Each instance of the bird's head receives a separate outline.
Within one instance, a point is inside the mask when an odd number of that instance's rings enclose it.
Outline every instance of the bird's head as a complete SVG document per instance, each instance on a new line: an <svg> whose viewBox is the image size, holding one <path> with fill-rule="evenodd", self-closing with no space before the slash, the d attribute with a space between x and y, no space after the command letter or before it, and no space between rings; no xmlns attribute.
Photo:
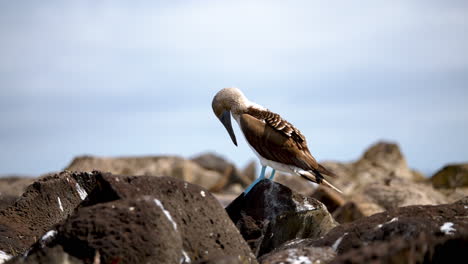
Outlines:
<svg viewBox="0 0 468 264"><path fill-rule="evenodd" d="M236 88L224 88L217 93L214 97L212 103L212 107L214 112L216 116L221 122L224 126L228 132L234 144L237 146L237 142L236 137L233 130L231 122L231 112L238 113L245 109L248 101L241 91Z"/></svg>

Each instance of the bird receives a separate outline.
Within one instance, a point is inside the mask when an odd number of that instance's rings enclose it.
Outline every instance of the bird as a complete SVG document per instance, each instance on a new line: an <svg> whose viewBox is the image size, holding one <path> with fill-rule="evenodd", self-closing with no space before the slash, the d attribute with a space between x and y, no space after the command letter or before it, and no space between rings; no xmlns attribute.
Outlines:
<svg viewBox="0 0 468 264"><path fill-rule="evenodd" d="M248 144L261 163L262 168L259 176L252 184L248 186L244 192L245 195L260 181L265 178L265 172L267 167L271 167L272 169L269 179L273 181L276 171L286 172L293 175L297 175L317 184L322 184L342 194L342 192L325 179L324 175L332 177L337 177L337 175L317 162L310 152L305 137L299 130L286 120L279 115L256 103L249 101L240 89L236 88L224 88L217 92L212 101L212 108L215 115L224 126L228 133L233 143L237 146L237 140L231 122L231 115L237 123Z"/></svg>

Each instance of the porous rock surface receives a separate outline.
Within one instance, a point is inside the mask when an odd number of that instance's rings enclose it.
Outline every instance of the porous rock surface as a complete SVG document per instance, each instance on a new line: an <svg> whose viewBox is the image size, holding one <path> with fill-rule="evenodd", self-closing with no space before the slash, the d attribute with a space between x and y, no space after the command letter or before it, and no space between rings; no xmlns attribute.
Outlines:
<svg viewBox="0 0 468 264"><path fill-rule="evenodd" d="M40 237L56 224L66 219L83 200L95 185L95 179L93 174L87 173L79 173L63 172L58 174L47 176L39 179L27 188L24 194L15 202L0 212L0 250L10 255L14 255L23 252L31 246Z"/></svg>
<svg viewBox="0 0 468 264"><path fill-rule="evenodd" d="M13 259L11 263L23 263L38 258L48 252L65 252L60 256L69 255L86 263L93 263L97 258L103 263L193 263L223 256L241 256L245 263L257 263L249 247L228 217L225 211L211 194L203 188L171 177L129 176L119 176L108 173L94 172L90 174L82 173L77 175L92 175L94 179L93 187L84 201L74 206L69 206L68 218L63 218L56 222L47 224L36 238L37 242L27 251L26 256L19 256ZM14 252L8 251L12 255L24 253L28 247L24 246ZM59 180L68 181L60 175L54 175ZM14 229L10 229L10 233L17 236Z"/></svg>
<svg viewBox="0 0 468 264"><path fill-rule="evenodd" d="M338 256L329 263L441 263L441 256L445 256L445 263L462 263L466 258L463 251L468 249L468 199L451 204L442 205L408 206L391 210L368 217L362 218L351 223L343 224L333 229L321 239L300 239L291 241L282 246L283 249L296 248L306 248L329 247L336 251ZM449 255L453 251L452 257L458 257L459 262L447 262Z"/></svg>
<svg viewBox="0 0 468 264"><path fill-rule="evenodd" d="M269 252L280 245L295 238L316 238L326 234L330 230L337 225L323 204L312 198L304 196L294 192L287 187L266 179L261 181L246 195L242 194L231 203L226 209L231 219L239 229L244 238L249 244L256 255L260 256Z"/></svg>

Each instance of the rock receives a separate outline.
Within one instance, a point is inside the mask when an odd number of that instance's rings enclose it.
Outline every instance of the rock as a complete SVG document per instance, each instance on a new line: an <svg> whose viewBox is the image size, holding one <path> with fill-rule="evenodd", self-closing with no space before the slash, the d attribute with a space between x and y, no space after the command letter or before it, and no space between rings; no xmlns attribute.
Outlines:
<svg viewBox="0 0 468 264"><path fill-rule="evenodd" d="M389 180L385 183L371 183L357 191L349 197L349 201L354 202L357 206L360 212L365 216L373 215L373 214L400 207L412 205L430 205L443 204L450 201L441 193L435 190L431 186L421 183L416 183L401 179L392 179L394 180Z"/></svg>
<svg viewBox="0 0 468 264"><path fill-rule="evenodd" d="M257 161L250 161L242 171L242 175L244 175L248 180L247 184L249 184L253 182L258 176L257 167Z"/></svg>
<svg viewBox="0 0 468 264"><path fill-rule="evenodd" d="M30 187L26 193L26 197L34 195L34 207L43 211L27 211L36 222L30 221L27 225L22 221L24 229L34 227L34 232L20 230L2 223L0 245L12 245L13 250L3 246L5 253L13 255L21 254L29 247L26 242L37 241L28 251L25 258L18 256L12 260L21 263L31 263L37 259L53 259L49 255L57 251L60 258L65 258L69 255L85 263L90 263L94 260L104 263L185 263L209 260L221 256L242 256L245 263L256 263L255 257L224 210L210 193L201 187L170 177L130 176L120 176L95 171L91 173L80 173L72 174L67 172L44 179ZM89 194L83 202L75 189L69 190L64 187L66 182L75 187L78 182ZM55 202L57 195L62 198L63 215L57 216L54 208L58 205L50 205L41 200ZM46 219L42 214L53 218L42 225L40 219ZM68 200L77 195L80 203ZM68 192L70 197L63 195L62 190ZM12 212L21 208L18 203ZM93 181L86 183L87 177Z"/></svg>
<svg viewBox="0 0 468 264"><path fill-rule="evenodd" d="M0 195L4 195L20 197L24 192L29 185L33 183L36 179L32 177L9 176L3 176L1 177L0 178Z"/></svg>
<svg viewBox="0 0 468 264"><path fill-rule="evenodd" d="M210 191L215 192L219 192L226 188L227 186L239 183L246 187L250 182L251 180L238 171L234 164L228 162L224 159L216 154L210 153L205 153L192 158L192 160L203 168L209 170L216 171L223 176L215 185L210 188Z"/></svg>
<svg viewBox="0 0 468 264"><path fill-rule="evenodd" d="M365 216L363 212L359 206L355 203L353 202L347 202L342 206L338 208L334 211L332 215L335 220L340 224L352 222Z"/></svg>
<svg viewBox="0 0 468 264"><path fill-rule="evenodd" d="M213 258L222 255L243 256L251 263L255 263L255 258L224 210L210 193L198 186L170 177L130 176L119 176L108 174L96 173L95 177L97 182L96 187L75 212L65 223L57 228L58 233L51 246L58 244L64 248L66 252L82 260L90 259L96 252L100 253L101 263L110 263L115 260L123 263L164 263L195 262Z"/></svg>
<svg viewBox="0 0 468 264"><path fill-rule="evenodd" d="M64 220L73 212L74 208L86 198L86 194L94 187L95 183L93 175L86 173L74 173L65 172L58 174L44 177L39 179L27 188L25 193L14 203L2 211L0 211L0 250L10 255L15 255L26 250L41 236L54 225Z"/></svg>
<svg viewBox="0 0 468 264"><path fill-rule="evenodd" d="M161 202L152 196L144 196L140 198L118 200L79 208L65 223L57 228L57 234L53 244L59 245L64 248L66 252L82 260L92 260L98 251L102 263L182 263L188 254L184 251L182 237L179 233L179 228Z"/></svg>
<svg viewBox="0 0 468 264"><path fill-rule="evenodd" d="M133 175L137 176L141 175L152 176L170 176L202 186L208 189L217 188L221 184L220 182L226 181L222 174L216 171L204 169L200 165L193 161L173 156L138 157L105 158L88 156L83 156L74 159L70 165L65 169L72 171L90 171L97 170L119 175Z"/></svg>
<svg viewBox="0 0 468 264"><path fill-rule="evenodd" d="M246 264L251 263L249 258L247 258L243 256L219 256L221 257L217 257L207 260L196 262L196 264Z"/></svg>
<svg viewBox="0 0 468 264"><path fill-rule="evenodd" d="M26 258L20 256L9 261L8 264L34 264L38 263L57 264L84 264L84 262L79 259L72 256L65 252L61 246L57 246L52 248L47 247L38 249L36 253Z"/></svg>
<svg viewBox="0 0 468 264"><path fill-rule="evenodd" d="M311 182L306 180L301 177L296 175L292 175L279 172L277 172L276 177L275 175L274 181L283 185L289 188L295 192L296 192L305 196L310 196L316 191L317 185L317 184Z"/></svg>
<svg viewBox="0 0 468 264"><path fill-rule="evenodd" d="M466 263L466 252L468 245L468 197L455 203L442 205L410 206L399 208L367 217L362 218L351 223L343 224L334 228L323 237L292 240L282 245L272 252L260 258L261 263L295 263L289 260L286 255L291 251L295 252L294 258L310 264L319 254L312 251L321 248L326 251L330 249L338 254L335 258L319 259L319 262L334 263ZM304 249L310 249L311 253L305 251ZM278 262L265 262L274 260ZM305 262L307 258L309 262Z"/></svg>
<svg viewBox="0 0 468 264"><path fill-rule="evenodd" d="M260 258L259 261L262 264L286 264L307 263L316 264L323 263L327 263L333 259L336 255L335 251L328 247L299 247L297 248L291 248L275 250L274 252L265 255Z"/></svg>
<svg viewBox="0 0 468 264"><path fill-rule="evenodd" d="M346 201L342 195L335 191L330 189L331 188L325 188L319 185L319 187L312 193L311 197L316 199L322 202L327 208L330 213L332 213L338 208L342 206L346 203Z"/></svg>
<svg viewBox="0 0 468 264"><path fill-rule="evenodd" d="M432 185L436 188L440 188L444 189L451 188L468 187L468 164L455 164L446 166L433 175L431 179Z"/></svg>
<svg viewBox="0 0 468 264"><path fill-rule="evenodd" d="M425 234L432 237L444 237L456 235L468 234L468 209L468 205L465 200L456 203L443 205L408 206L395 209L363 218L357 220L351 223L342 224L333 229L322 238L314 240L310 239L301 241L301 246L307 246L318 247L329 246L335 249L339 254L343 254L353 249L364 247L376 242L381 242L390 241L397 238L401 238L405 240L412 240L421 234Z"/></svg>
<svg viewBox="0 0 468 264"><path fill-rule="evenodd" d="M413 263L466 263L466 251L468 248L468 235L448 236L438 238L422 233L410 240L400 237L395 238L387 242L375 242L364 247L350 250L334 259L329 263L338 264L344 263L349 264L355 263L357 264L364 263L386 263L390 264Z"/></svg>
<svg viewBox="0 0 468 264"><path fill-rule="evenodd" d="M408 168L407 163L397 144L386 142L378 142L367 149L360 159L355 162L345 164L329 162L323 162L324 166L335 172L340 177L334 178L330 178L330 182L343 191L345 195L350 195L370 184L375 183L383 183L389 180L398 179L402 179L408 182L420 181L420 175Z"/></svg>
<svg viewBox="0 0 468 264"><path fill-rule="evenodd" d="M244 238L258 257L269 252L283 243L296 238L316 238L324 235L337 224L326 209L324 205L318 201L312 198L303 196L280 184L265 179L261 181L245 196L242 194L231 203L226 209L231 219L239 229Z"/></svg>
<svg viewBox="0 0 468 264"><path fill-rule="evenodd" d="M31 177L9 176L2 176L0 179L0 210L5 208L9 206L15 202L25 191L27 186L33 183L35 179Z"/></svg>

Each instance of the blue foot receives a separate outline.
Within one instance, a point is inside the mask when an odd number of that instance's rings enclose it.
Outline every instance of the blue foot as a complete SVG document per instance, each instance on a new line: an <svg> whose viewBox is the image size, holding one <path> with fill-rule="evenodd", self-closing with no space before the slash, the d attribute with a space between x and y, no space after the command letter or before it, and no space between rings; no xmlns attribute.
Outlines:
<svg viewBox="0 0 468 264"><path fill-rule="evenodd" d="M264 179L265 175L266 166L262 166L261 173L259 177L251 184L248 186L244 192L244 195L248 195L246 194L260 181Z"/></svg>
<svg viewBox="0 0 468 264"><path fill-rule="evenodd" d="M270 175L269 180L273 180L275 175L276 170L274 169L273 169Z"/></svg>

